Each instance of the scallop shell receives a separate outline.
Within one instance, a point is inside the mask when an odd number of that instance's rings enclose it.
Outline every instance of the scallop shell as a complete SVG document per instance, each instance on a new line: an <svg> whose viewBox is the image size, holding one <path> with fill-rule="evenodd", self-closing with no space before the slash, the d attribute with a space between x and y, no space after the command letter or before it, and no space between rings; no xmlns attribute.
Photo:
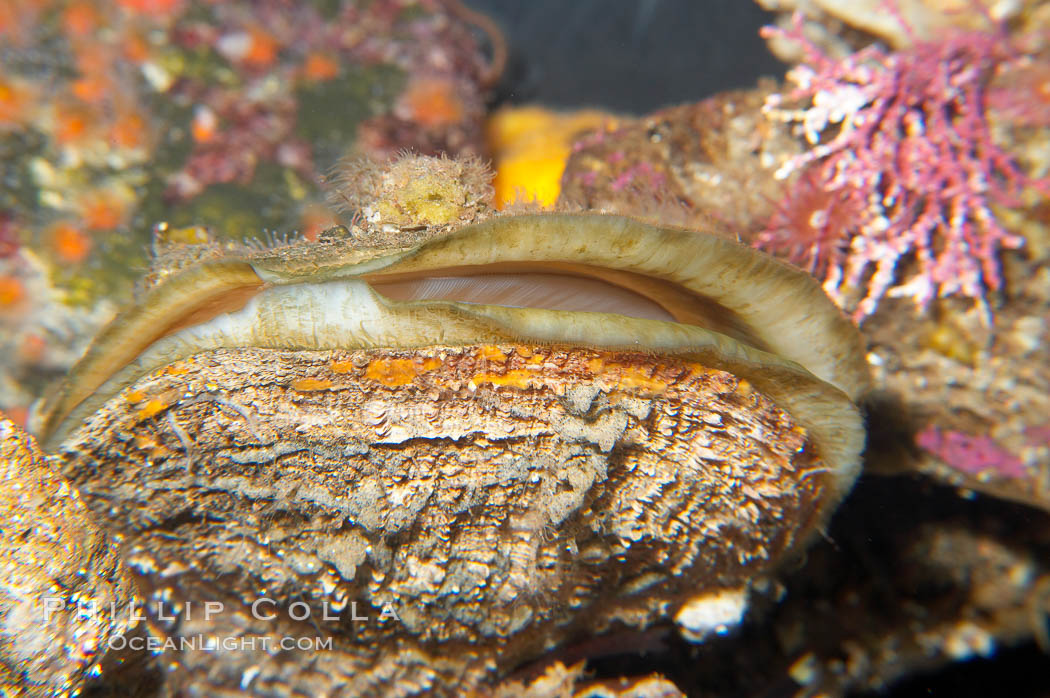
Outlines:
<svg viewBox="0 0 1050 698"><path fill-rule="evenodd" d="M200 600L220 600L243 617L259 597L273 600L279 626L292 633L297 603L346 658L338 685L385 693L464 690L484 684L569 639L675 619L684 635L698 641L740 620L748 586L800 550L849 489L858 471L865 430L855 402L869 389L861 337L807 275L720 237L597 214L501 216L407 248L296 247L196 264L163 281L103 333L51 404L43 443L61 452L65 473L121 546L146 593L185 610ZM507 278L571 283L563 297L608 296L612 305L602 311L564 310L546 297L528 308L482 302L487 293L464 287ZM287 676L268 653L220 653L231 676L241 664L260 678ZM169 623L153 612L154 627L169 637L200 627L199 622ZM206 653L186 651L181 666L221 661ZM332 609L368 609L362 623ZM380 681L376 667L397 665Z"/></svg>

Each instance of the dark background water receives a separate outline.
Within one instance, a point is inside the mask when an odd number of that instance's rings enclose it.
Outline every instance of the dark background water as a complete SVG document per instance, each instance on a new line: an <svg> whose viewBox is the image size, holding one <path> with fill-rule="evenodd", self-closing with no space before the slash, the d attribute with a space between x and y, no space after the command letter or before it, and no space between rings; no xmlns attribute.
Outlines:
<svg viewBox="0 0 1050 698"><path fill-rule="evenodd" d="M761 75L781 76L785 68L768 51L757 30L770 22L770 16L749 0L466 0L465 4L494 18L502 26L510 46L510 61L498 96L504 101L540 103L557 107L601 107L623 112L641 114L663 106L693 101L729 88L752 86Z"/></svg>

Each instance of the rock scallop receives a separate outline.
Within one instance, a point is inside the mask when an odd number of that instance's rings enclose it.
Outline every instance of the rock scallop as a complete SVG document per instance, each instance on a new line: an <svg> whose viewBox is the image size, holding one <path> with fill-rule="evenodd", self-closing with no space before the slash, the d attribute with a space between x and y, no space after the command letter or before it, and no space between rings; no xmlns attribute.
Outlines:
<svg viewBox="0 0 1050 698"><path fill-rule="evenodd" d="M154 629L169 639L200 631L326 637L335 653L291 653L314 668L296 673L272 653L181 651L177 673L186 686L279 685L389 694L452 693L491 684L523 663L571 641L673 619L686 638L699 641L740 621L751 583L772 573L820 528L856 478L865 435L857 403L869 387L860 335L806 274L721 237L604 214L501 215L406 247L360 247L333 231L321 245L297 245L196 263L166 277L104 331L50 404L42 439L105 529L115 536L147 599L174 606L171 612L146 609ZM226 613L205 621L192 607L204 602L222 603ZM190 667L223 667L194 680ZM274 614L258 618L260 598Z"/></svg>

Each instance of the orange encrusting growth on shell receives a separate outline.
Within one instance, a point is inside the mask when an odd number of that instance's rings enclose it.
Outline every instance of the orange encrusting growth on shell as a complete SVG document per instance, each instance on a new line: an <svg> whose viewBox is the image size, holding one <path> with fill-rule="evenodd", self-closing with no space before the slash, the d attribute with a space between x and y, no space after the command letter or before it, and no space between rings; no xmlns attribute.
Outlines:
<svg viewBox="0 0 1050 698"><path fill-rule="evenodd" d="M667 382L653 377L650 372L640 367L630 366L614 366L607 366L608 377L613 378L617 387L631 389L650 394L658 394L667 388Z"/></svg>
<svg viewBox="0 0 1050 698"><path fill-rule="evenodd" d="M152 398L139 409L137 415L140 420L150 419L168 408L170 405L167 401L161 398Z"/></svg>
<svg viewBox="0 0 1050 698"><path fill-rule="evenodd" d="M145 398L145 394L142 390L136 389L131 389L124 394L125 400L130 404L136 404L143 401Z"/></svg>
<svg viewBox="0 0 1050 698"><path fill-rule="evenodd" d="M333 373L342 374L353 372L355 368L353 362L346 360L335 360L329 366L329 368Z"/></svg>
<svg viewBox="0 0 1050 698"><path fill-rule="evenodd" d="M158 441L154 436L146 434L135 434L134 444L136 448L147 453L149 458L156 459L170 456L171 451Z"/></svg>
<svg viewBox="0 0 1050 698"><path fill-rule="evenodd" d="M668 381L655 376L662 369L661 364L642 366L607 361L601 357L592 357L582 363L579 369L583 380L593 381L605 388L626 390L651 396L660 394L668 387ZM531 388L543 381L542 366L545 354L529 350L526 355L515 349L512 353L518 355L510 364L523 366L502 371L494 370L479 372L470 379L475 386L484 384L521 389ZM478 351L479 358L488 359L494 356L501 356L500 362L507 363L508 357L500 347L481 346ZM708 369L697 366L693 373L701 374Z"/></svg>
<svg viewBox="0 0 1050 698"><path fill-rule="evenodd" d="M292 389L303 392L308 392L326 390L333 386L332 381L325 379L319 379L311 377L306 377L292 381L291 385Z"/></svg>
<svg viewBox="0 0 1050 698"><path fill-rule="evenodd" d="M418 373L415 363L412 359L389 358L379 358L370 362L366 370L365 376L388 387L402 386L411 383Z"/></svg>
<svg viewBox="0 0 1050 698"><path fill-rule="evenodd" d="M370 352L336 353L322 365L342 379L338 382L326 377L304 376L291 380L287 385L293 390L303 392L327 391L335 388L346 389L363 381L374 381L392 389L419 390L460 390L468 384L473 391L487 385L496 389L553 391L559 394L570 388L583 384L593 385L605 391L655 399L695 381L702 381L720 394L735 394L741 398L754 399L755 389L746 379L697 362L633 352L570 348L542 345L483 344L474 346L437 348L415 351L377 349ZM171 407L176 399L172 390L151 396L141 388L133 388L122 393L126 404L137 406L137 419L148 419ZM165 367L158 374L180 377L198 374L202 367L192 358ZM805 428L794 429L805 439Z"/></svg>
<svg viewBox="0 0 1050 698"><path fill-rule="evenodd" d="M488 345L480 347L479 352L480 357L489 361L506 362L507 357L501 348L494 346L489 346Z"/></svg>
<svg viewBox="0 0 1050 698"><path fill-rule="evenodd" d="M516 389L528 389L546 385L550 379L545 374L545 363L550 359L552 350L547 348L511 345L478 345L472 352L477 369L470 377L469 382L474 388L483 385ZM574 364L574 369L580 379L595 382L606 389L623 390L650 396L659 395L667 389L673 377L662 375L668 367L657 361L642 366L608 360L602 356L591 356ZM431 356L410 358L381 356L371 359L364 370L363 377L391 388L411 385L422 374L439 369L443 364L440 358ZM338 359L329 363L329 369L334 373L342 375L356 373L357 367L350 360ZM698 364L686 364L688 374L697 376L718 372ZM311 378L299 379L305 385L324 382Z"/></svg>
<svg viewBox="0 0 1050 698"><path fill-rule="evenodd" d="M442 366L442 361L435 357L415 357L410 359L405 358L381 357L370 361L365 371L364 377L382 384L388 387L397 387L411 384L417 376L436 370ZM353 365L345 361L339 361L332 364L332 370L341 373L348 373L354 369Z"/></svg>
<svg viewBox="0 0 1050 698"><path fill-rule="evenodd" d="M534 384L532 379L540 379L539 373L525 369L514 369L503 373L489 372L478 373L471 378L471 382L475 387L479 385L488 384L499 387L507 387L523 389L530 387Z"/></svg>

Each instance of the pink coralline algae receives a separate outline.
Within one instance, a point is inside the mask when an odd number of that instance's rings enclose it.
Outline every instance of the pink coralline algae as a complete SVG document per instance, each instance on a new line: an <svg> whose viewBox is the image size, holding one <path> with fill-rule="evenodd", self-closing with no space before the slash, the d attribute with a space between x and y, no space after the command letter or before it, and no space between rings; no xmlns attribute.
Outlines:
<svg viewBox="0 0 1050 698"><path fill-rule="evenodd" d="M610 186L613 191L618 192L629 186L646 186L653 191L658 191L664 187L666 178L664 174L656 171L648 162L642 162L629 168L614 179Z"/></svg>
<svg viewBox="0 0 1050 698"><path fill-rule="evenodd" d="M1003 477L1017 478L1024 477L1027 473L1022 461L1015 455L1004 449L988 436L975 436L956 431L943 431L935 427L927 427L915 437L917 445L934 455L950 467L971 475L990 473Z"/></svg>
<svg viewBox="0 0 1050 698"><path fill-rule="evenodd" d="M0 211L0 259L13 257L20 247L20 243L17 229L17 225L12 215L6 211Z"/></svg>
<svg viewBox="0 0 1050 698"><path fill-rule="evenodd" d="M832 59L803 35L801 18L796 15L792 29L764 28L764 36L778 36L800 43L806 60L787 74L796 87L784 95L772 95L763 109L768 115L799 124L812 148L788 161L775 173L781 179L801 170L803 186L791 193L755 243L822 274L825 289L841 306L849 305L851 290L865 294L854 309L856 322L872 314L883 296L911 296L921 310L934 298L957 294L972 298L988 313L987 292L1003 286L997 255L1001 249L1021 247L1024 239L1004 229L992 213L991 206L1019 207L1022 193L1028 186L1050 193L1050 179L1034 179L1023 172L1011 156L994 143L988 122L986 88L991 78L1022 60L1003 33L959 32L930 41L918 41L905 51L889 52L875 44L841 59ZM1014 108L1022 111L1038 97L1029 91L1016 91ZM914 257L914 266L897 265ZM802 205L790 198L809 197Z"/></svg>
<svg viewBox="0 0 1050 698"><path fill-rule="evenodd" d="M1025 429L1025 435L1027 443L1033 446L1043 446L1050 447L1050 423L1040 425L1030 426Z"/></svg>

